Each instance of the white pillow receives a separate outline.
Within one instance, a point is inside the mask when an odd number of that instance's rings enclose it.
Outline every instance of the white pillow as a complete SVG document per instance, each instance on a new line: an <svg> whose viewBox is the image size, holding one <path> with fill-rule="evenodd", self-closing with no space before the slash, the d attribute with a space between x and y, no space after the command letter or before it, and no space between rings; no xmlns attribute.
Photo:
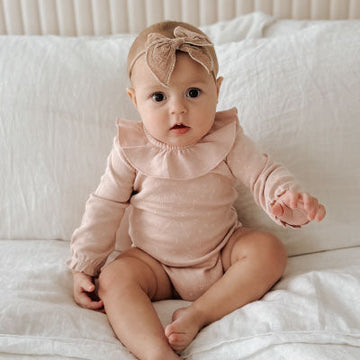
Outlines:
<svg viewBox="0 0 360 360"><path fill-rule="evenodd" d="M204 32L211 38L212 42L218 45L234 41L239 41L245 39L254 39L263 37L264 33L269 26L270 28L272 24L276 23L275 18L267 14L260 12L254 12L229 20L220 22L210 25L199 27Z"/></svg>
<svg viewBox="0 0 360 360"><path fill-rule="evenodd" d="M0 124L1 134L0 151L1 157L0 192L0 239L69 239L75 227L79 224L86 200L90 192L95 189L104 170L106 158L111 148L112 140L116 132L115 123L117 117L137 118L137 114L126 93L127 77L125 69L128 50L134 36L120 36L108 38L80 38L1 36L0 41Z"/></svg>
<svg viewBox="0 0 360 360"><path fill-rule="evenodd" d="M129 100L125 90L127 85L126 62L128 50L136 35L124 35L97 37L70 38L51 36L0 36L0 128L1 132L0 153L1 168L0 179L0 216L1 220L0 239L69 239L75 227L79 225L87 197L96 187L104 170L106 158L110 150L115 130L116 117L138 119L137 113ZM244 37L257 37L272 18L264 14L255 13L227 22L214 24L204 29L215 37L214 41L238 40Z"/></svg>
<svg viewBox="0 0 360 360"><path fill-rule="evenodd" d="M360 213L359 199L360 185L359 141L360 137L360 76L359 45L360 21L334 22L313 26L290 35L268 39L248 40L216 47L220 65L220 73L225 78L221 91L220 108L224 109L233 106L237 106L241 123L247 133L259 144L262 149L287 166L298 178L304 190L318 197L326 206L327 216L323 222L311 224L300 230L283 229L271 222L253 202L247 192L239 185L240 195L237 205L240 217L245 225L273 232L283 239L291 255L330 249L360 245L358 228Z"/></svg>
<svg viewBox="0 0 360 360"><path fill-rule="evenodd" d="M263 37L267 38L281 36L287 36L302 30L313 26L324 25L336 22L337 26L341 26L341 22L348 23L351 21L358 22L358 20L338 20L334 21L324 20L301 20L285 19L281 19L273 22L265 26L262 32Z"/></svg>
<svg viewBox="0 0 360 360"><path fill-rule="evenodd" d="M127 53L134 36L126 35L107 38L81 38L0 36L0 96L1 162L0 185L3 190L0 195L0 239L69 239L75 227L79 225L85 202L90 192L95 189L103 172L115 130L115 119L119 117L137 119L138 115L126 95L127 81L125 67ZM295 254L358 244L354 229L359 212L356 196L359 192L359 167L355 166L359 125L355 120L359 117L359 66L356 55L358 44L355 34L360 31L358 23L353 21L340 26L335 22L327 26L313 27L288 37L259 40L247 40L217 47L222 73L225 77L219 109L237 106L245 130L277 159L283 161L300 179L307 190L317 195L327 205L328 215L323 224L305 227L302 231L283 230L270 222L254 204L247 194L241 193L238 204L240 214L246 225L262 227L278 234L287 243L290 254ZM290 136L293 144L286 143Z"/></svg>

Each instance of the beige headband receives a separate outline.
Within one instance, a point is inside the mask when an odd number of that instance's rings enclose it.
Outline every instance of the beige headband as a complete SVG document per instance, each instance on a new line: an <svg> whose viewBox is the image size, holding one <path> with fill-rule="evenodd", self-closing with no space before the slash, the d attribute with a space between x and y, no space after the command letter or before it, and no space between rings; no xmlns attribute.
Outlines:
<svg viewBox="0 0 360 360"><path fill-rule="evenodd" d="M129 73L130 73L137 59L141 56L145 54L146 63L157 80L163 85L168 86L170 78L175 66L176 60L176 50L188 53L191 58L200 64L206 69L208 73L213 73L215 79L216 77L214 66L214 62L208 48L213 46L206 36L189 30L178 25L174 30L174 38L169 38L159 33L151 33L147 36L147 40L145 44L145 49L139 52L132 61L129 67Z"/></svg>

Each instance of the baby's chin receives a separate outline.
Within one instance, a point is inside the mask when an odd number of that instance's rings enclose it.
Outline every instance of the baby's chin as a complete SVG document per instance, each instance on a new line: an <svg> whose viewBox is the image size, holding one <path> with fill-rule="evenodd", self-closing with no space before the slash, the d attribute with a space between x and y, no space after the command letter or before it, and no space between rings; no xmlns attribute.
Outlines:
<svg viewBox="0 0 360 360"><path fill-rule="evenodd" d="M176 137L172 137L170 141L169 139L167 142L168 145L180 147L185 147L194 145L201 141L201 140L205 135L205 134L201 136L183 136L181 135Z"/></svg>
<svg viewBox="0 0 360 360"><path fill-rule="evenodd" d="M180 129L177 131L172 131L168 136L157 140L165 144L170 146L183 147L190 146L195 144L199 142L203 136L200 137L193 134L191 134L191 129Z"/></svg>

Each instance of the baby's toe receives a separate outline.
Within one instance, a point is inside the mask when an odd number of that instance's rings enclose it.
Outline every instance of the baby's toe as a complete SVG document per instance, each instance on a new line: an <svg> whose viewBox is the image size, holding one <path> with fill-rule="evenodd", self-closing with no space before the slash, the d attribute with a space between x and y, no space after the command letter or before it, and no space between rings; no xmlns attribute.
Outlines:
<svg viewBox="0 0 360 360"><path fill-rule="evenodd" d="M181 351L186 347L183 334L173 334L169 336L168 340L171 347L176 351Z"/></svg>

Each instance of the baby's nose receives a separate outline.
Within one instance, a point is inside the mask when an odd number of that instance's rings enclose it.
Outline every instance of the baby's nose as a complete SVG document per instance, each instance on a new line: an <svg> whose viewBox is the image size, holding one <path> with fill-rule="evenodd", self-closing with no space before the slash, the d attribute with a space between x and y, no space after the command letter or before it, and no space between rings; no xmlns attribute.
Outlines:
<svg viewBox="0 0 360 360"><path fill-rule="evenodd" d="M186 107L184 99L180 98L173 98L170 105L170 110L171 114L182 114L186 112Z"/></svg>

